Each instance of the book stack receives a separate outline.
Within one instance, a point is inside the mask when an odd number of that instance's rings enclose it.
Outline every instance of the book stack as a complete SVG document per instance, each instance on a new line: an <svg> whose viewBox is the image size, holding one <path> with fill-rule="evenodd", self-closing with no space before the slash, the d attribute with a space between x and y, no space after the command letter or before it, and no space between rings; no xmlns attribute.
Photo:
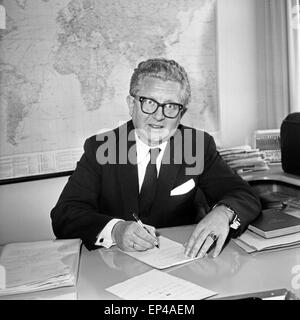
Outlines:
<svg viewBox="0 0 300 320"><path fill-rule="evenodd" d="M261 151L258 149L252 149L248 144L243 146L238 146L238 147L218 149L220 154L225 161L235 172L239 174L245 172L259 171L264 170L268 170L269 168L266 160L264 160Z"/></svg>
<svg viewBox="0 0 300 320"><path fill-rule="evenodd" d="M260 216L248 226L248 229L239 238L232 240L238 245L247 252L250 253L261 251L271 250L295 247L300 245L300 218L294 215L289 214L284 210L273 208L264 210ZM299 213L298 209L293 211ZM292 212L291 207L288 211Z"/></svg>

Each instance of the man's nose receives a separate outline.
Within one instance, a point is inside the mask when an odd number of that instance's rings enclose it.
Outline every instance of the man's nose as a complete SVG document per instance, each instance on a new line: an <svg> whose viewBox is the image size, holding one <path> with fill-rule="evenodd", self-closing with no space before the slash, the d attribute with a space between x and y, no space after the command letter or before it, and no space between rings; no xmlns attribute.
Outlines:
<svg viewBox="0 0 300 320"><path fill-rule="evenodd" d="M158 121L160 121L164 119L165 117L163 113L163 108L160 106L159 106L155 113L154 112L153 117Z"/></svg>

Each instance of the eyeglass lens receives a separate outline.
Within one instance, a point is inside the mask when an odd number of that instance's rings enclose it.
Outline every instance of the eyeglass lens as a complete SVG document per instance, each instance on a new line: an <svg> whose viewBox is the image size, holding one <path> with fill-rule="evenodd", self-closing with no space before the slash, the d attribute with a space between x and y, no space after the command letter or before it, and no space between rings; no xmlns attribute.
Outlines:
<svg viewBox="0 0 300 320"><path fill-rule="evenodd" d="M149 114L152 114L156 112L159 106L161 106L163 108L163 112L164 116L171 118L176 118L180 110L180 106L176 104L170 103L164 104L160 104L157 102L153 100L148 98L140 97L141 107L142 107L142 111Z"/></svg>

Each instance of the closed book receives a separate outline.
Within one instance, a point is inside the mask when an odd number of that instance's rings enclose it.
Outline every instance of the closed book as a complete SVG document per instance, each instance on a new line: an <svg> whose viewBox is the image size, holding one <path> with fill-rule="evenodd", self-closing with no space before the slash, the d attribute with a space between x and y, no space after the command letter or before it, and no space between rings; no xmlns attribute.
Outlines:
<svg viewBox="0 0 300 320"><path fill-rule="evenodd" d="M271 238L289 234L300 232L300 219L285 213L281 210L273 209L267 209L262 211L262 214L254 221L248 226L248 229L265 238Z"/></svg>

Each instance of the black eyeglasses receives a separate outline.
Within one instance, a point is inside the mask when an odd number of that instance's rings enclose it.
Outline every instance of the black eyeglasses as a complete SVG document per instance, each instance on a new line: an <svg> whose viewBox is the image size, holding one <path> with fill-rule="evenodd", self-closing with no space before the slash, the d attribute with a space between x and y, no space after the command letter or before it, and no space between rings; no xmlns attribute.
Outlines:
<svg viewBox="0 0 300 320"><path fill-rule="evenodd" d="M139 96L132 96L136 99L141 103L141 111L147 114L154 114L160 106L162 109L163 114L166 118L170 118L172 119L177 117L180 112L185 107L181 104L175 103L165 103L161 104L153 99L145 97Z"/></svg>

